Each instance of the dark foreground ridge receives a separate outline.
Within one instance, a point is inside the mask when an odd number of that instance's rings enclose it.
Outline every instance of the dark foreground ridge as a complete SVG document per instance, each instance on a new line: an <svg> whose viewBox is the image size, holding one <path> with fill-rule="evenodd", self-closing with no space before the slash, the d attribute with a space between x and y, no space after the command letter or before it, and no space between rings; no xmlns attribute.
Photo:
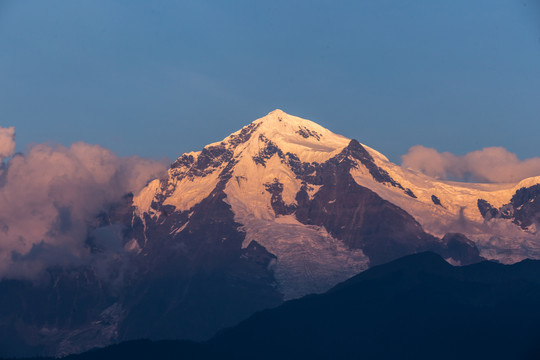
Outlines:
<svg viewBox="0 0 540 360"><path fill-rule="evenodd" d="M370 269L336 286L325 294L307 296L301 299L289 301L276 308L259 312L238 325L223 331L206 343L197 343L181 341L153 342L143 340L124 343L65 358L71 360L104 359L389 359L540 359L540 261L528 260L512 265L485 262L462 267L453 267L436 254L427 252L405 257Z"/></svg>

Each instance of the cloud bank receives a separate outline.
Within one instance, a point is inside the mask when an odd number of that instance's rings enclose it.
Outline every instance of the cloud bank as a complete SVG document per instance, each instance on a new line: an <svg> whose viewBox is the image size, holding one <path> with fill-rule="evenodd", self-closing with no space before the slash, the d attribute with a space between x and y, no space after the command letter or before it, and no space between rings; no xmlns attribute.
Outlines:
<svg viewBox="0 0 540 360"><path fill-rule="evenodd" d="M439 152L435 149L425 147L421 145L417 145L410 148L408 153L402 156L402 166L408 168L417 170L425 174L436 178L463 181L471 181L497 183L512 182L516 182L529 177L540 176L540 158L536 157L524 160L520 160L516 155L501 147L490 147L468 153L462 156L457 156L448 152Z"/></svg>
<svg viewBox="0 0 540 360"><path fill-rule="evenodd" d="M32 277L47 267L54 265L62 266L83 263L91 254L85 242L88 236L89 224L100 211L106 210L109 205L120 200L126 193L139 191L150 179L156 178L166 168L162 162L134 157L119 157L110 151L99 146L78 142L69 147L42 145L33 146L25 155L16 154L7 162L0 177L0 277L21 278ZM7 157L12 155L15 147L14 136L14 128L0 128L0 156Z"/></svg>

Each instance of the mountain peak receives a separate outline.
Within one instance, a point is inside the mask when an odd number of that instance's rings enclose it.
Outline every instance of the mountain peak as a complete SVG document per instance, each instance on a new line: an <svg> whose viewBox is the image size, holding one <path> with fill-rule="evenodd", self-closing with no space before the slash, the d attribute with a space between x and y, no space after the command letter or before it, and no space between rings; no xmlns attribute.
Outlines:
<svg viewBox="0 0 540 360"><path fill-rule="evenodd" d="M267 114L267 116L276 116L274 115L281 116L289 116L289 114L285 113L283 110L279 109L275 109Z"/></svg>
<svg viewBox="0 0 540 360"><path fill-rule="evenodd" d="M302 161L309 162L315 161L320 162L324 161L338 152L349 144L350 139L334 133L322 126L312 121L288 114L280 109L277 109L254 121L249 126L256 128L250 138L257 142L256 148L259 148L261 139L265 139L270 141L285 153L289 152L298 156Z"/></svg>
<svg viewBox="0 0 540 360"><path fill-rule="evenodd" d="M221 141L209 144L205 148L220 146L233 149L235 157L247 151L251 156L255 156L269 143L276 146L284 153L294 153L302 162L323 162L338 153L349 144L350 139L334 133L320 125L312 121L288 114L280 109L276 109L256 120L230 135Z"/></svg>
<svg viewBox="0 0 540 360"><path fill-rule="evenodd" d="M319 130L323 129L328 130L321 126L311 121L295 116L289 114L280 109L275 109L267 114L267 115L256 120L252 123L264 125L263 124L274 127L277 126L283 131L283 129L288 128L291 130L296 130L296 127L320 128Z"/></svg>

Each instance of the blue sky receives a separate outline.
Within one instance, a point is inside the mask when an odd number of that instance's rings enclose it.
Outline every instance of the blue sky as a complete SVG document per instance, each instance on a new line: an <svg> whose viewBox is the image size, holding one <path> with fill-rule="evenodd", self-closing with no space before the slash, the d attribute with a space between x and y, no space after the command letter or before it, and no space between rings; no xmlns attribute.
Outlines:
<svg viewBox="0 0 540 360"><path fill-rule="evenodd" d="M327 128L370 145L397 162L410 146L418 144L459 154L489 146L502 146L524 158L540 156L540 8L538 0L474 0L430 1L376 0L354 1L231 1L47 0L0 0L0 126L16 126L18 151L23 151L28 144L48 142L65 144L83 141L108 147L119 154L171 159L220 139L275 108L316 121Z"/></svg>

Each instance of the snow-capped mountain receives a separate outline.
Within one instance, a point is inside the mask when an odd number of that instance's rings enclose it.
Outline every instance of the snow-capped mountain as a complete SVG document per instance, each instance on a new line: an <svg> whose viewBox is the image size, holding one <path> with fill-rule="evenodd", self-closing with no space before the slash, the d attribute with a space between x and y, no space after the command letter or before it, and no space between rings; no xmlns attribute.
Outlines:
<svg viewBox="0 0 540 360"><path fill-rule="evenodd" d="M124 250L103 266L96 254L96 264L70 269L53 268L38 283L10 280L0 281L0 298L5 305L0 312L0 357L39 354L63 355L118 341L143 338L202 340L258 311L310 293L321 293L371 266L425 250L436 252L452 264L470 264L486 258L507 262L540 257L540 234L536 231L540 216L540 177L522 180L519 184L470 184L441 181L391 163L382 154L359 142L334 133L310 121L275 110L220 141L206 146L200 151L183 154L170 167L166 175L149 183L140 193L125 198L96 220L95 228L112 228L123 237ZM89 235L88 244L97 255L100 250Z"/></svg>
<svg viewBox="0 0 540 360"><path fill-rule="evenodd" d="M323 290L369 266L429 247L436 248L451 261L458 263L475 261L473 244L462 236L460 246L465 246L470 253L468 258L460 258L460 252L450 254L444 239L447 233L462 233L474 242L483 257L508 262L540 256L540 240L535 229L540 177L526 179L517 184L472 184L441 181L391 163L385 156L367 146L332 132L310 121L275 110L219 142L208 145L202 151L185 154L173 163L166 179L155 180L134 198L136 213L145 225L164 222L171 212L176 214L168 235L181 241L196 206L213 193L219 192L234 215L234 220L245 235L242 241L243 249L254 241L275 256L274 271L280 290L289 298ZM145 243L139 239L131 245L144 252Z"/></svg>
<svg viewBox="0 0 540 360"><path fill-rule="evenodd" d="M134 224L140 221L141 225L127 246L143 255L164 238L182 245L192 226L202 226L199 211L206 211L208 199L214 199L230 212L233 231L241 240L242 250L252 246L261 247L274 258L269 262L279 290L286 299L324 290L370 266L412 253L428 249L438 252L451 262L461 264L478 261L481 256L506 262L513 262L529 256L538 257L538 240L533 219L536 214L535 193L526 197L528 211L522 210L524 201L511 200L522 190L540 182L540 178L527 179L517 184L470 184L441 181L391 163L384 155L359 142L334 133L313 122L275 110L219 142L208 145L201 151L184 154L171 165L166 178L154 180L140 193L134 197ZM224 242L229 241L227 234L215 234ZM519 214L526 214L528 220L520 220ZM156 228L162 229L154 235Z"/></svg>

